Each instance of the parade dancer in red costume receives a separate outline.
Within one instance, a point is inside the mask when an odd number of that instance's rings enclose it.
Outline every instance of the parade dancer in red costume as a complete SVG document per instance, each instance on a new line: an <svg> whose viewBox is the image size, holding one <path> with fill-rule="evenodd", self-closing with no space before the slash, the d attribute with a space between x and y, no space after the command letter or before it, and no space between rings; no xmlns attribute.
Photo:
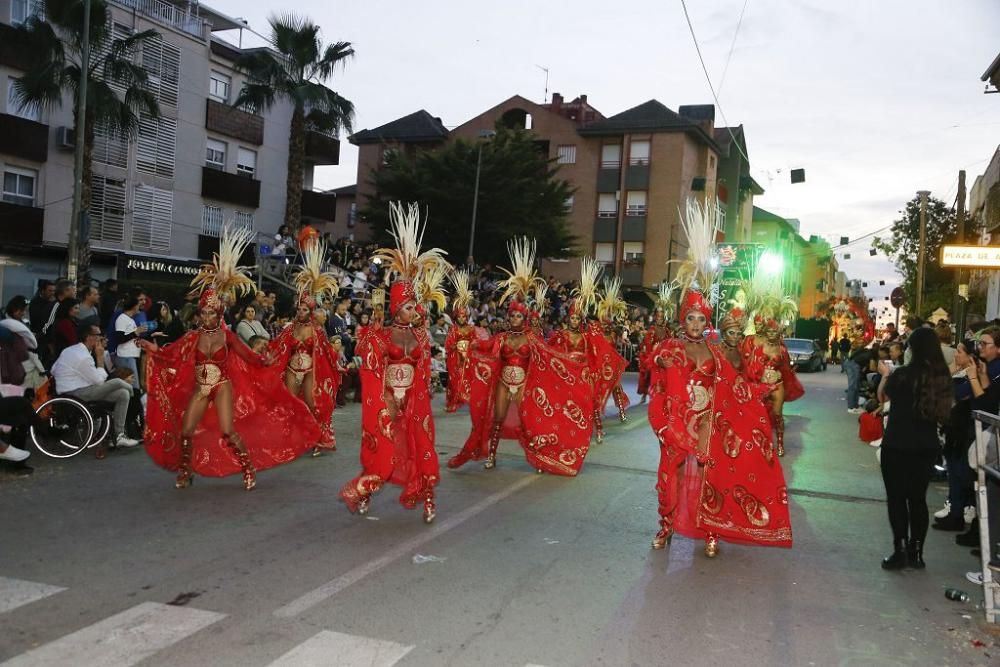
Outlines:
<svg viewBox="0 0 1000 667"><path fill-rule="evenodd" d="M719 329L721 333L720 347L726 359L734 368L738 372L742 373L743 363L740 347L744 337L745 320L741 308L733 308L727 314L723 315L719 323Z"/></svg>
<svg viewBox="0 0 1000 667"><path fill-rule="evenodd" d="M763 383L769 387L770 391L764 401L771 419L771 426L778 449L778 456L785 456L785 404L800 399L806 392L792 366L792 361L781 335L786 322L794 321L798 311L794 300L781 296L779 281L764 277L770 283L762 288L755 276L754 290L748 297L748 303L753 311L756 334L745 338L739 347L743 358L743 373L749 381Z"/></svg>
<svg viewBox="0 0 1000 667"><path fill-rule="evenodd" d="M256 355L223 323L224 295L250 294L255 286L237 262L251 241L248 233L225 229L212 265L206 265L191 284L202 293L199 301L200 327L163 349L149 342L140 343L147 352L148 399L145 436L145 450L158 465L177 473L175 486L182 489L192 484L194 474L218 477L241 473L246 490L256 487L256 472L295 459L319 439L319 430L304 403L288 394L280 378L281 367L271 365L272 360Z"/></svg>
<svg viewBox="0 0 1000 667"><path fill-rule="evenodd" d="M581 468L588 451L592 425L593 387L589 367L549 347L527 324L530 313L527 298L538 282L533 269L536 243L525 238L513 239L509 247L513 269L501 284L504 290L499 301L502 305L509 300L508 313L509 330L479 343L472 352L472 389L469 403L472 430L461 452L448 461L448 468L457 468L472 460L485 460L485 469L494 469L500 439L517 439L524 451L526 459L536 471L575 477Z"/></svg>
<svg viewBox="0 0 1000 667"><path fill-rule="evenodd" d="M467 270L456 270L450 276L455 291L452 306L453 325L450 329L444 343L448 373L448 385L446 395L446 412L454 412L462 405L468 403L471 389L471 381L469 374L471 367L469 351L481 338L488 337L486 333L469 322L469 308L472 298L469 286L469 276Z"/></svg>
<svg viewBox="0 0 1000 667"><path fill-rule="evenodd" d="M639 364L638 387L637 391L641 396L640 403L645 403L648 397L650 386L650 377L653 370L652 365L652 350L661 342L671 337L672 333L668 319L673 310L672 291L672 286L664 282L660 287L658 300L654 309L654 322L646 331L639 347Z"/></svg>
<svg viewBox="0 0 1000 667"><path fill-rule="evenodd" d="M705 542L705 555L714 558L719 552L719 540L756 545L790 547L792 538L784 477L771 444L768 419L760 398L766 389L739 376L720 351L707 341L705 335L713 310L701 290L710 291L716 274L712 257L715 220L696 203L689 201L682 223L688 238L689 256L677 275L683 294L680 313L683 330L680 337L661 342L653 352L653 384L648 418L661 446L656 488L659 502L660 528L651 545L655 549L664 549L675 532Z"/></svg>
<svg viewBox="0 0 1000 667"><path fill-rule="evenodd" d="M336 294L339 289L337 276L322 270L325 246L322 242L314 240L306 245L303 255L303 266L294 279L298 294L295 319L269 344L278 365L284 369L284 383L289 392L302 400L310 408L322 436L313 449L313 456L319 456L323 450L333 451L337 448L332 419L341 378L337 368L338 354L330 343L323 328L317 321L314 314L317 307L317 296Z"/></svg>
<svg viewBox="0 0 1000 667"><path fill-rule="evenodd" d="M629 406L630 402L621 384L620 378L627 366L627 361L617 353L616 336L616 324L626 318L628 306L620 296L621 292L621 278L617 276L611 279L604 278L604 291L597 305L597 311L602 333L617 357L608 357L622 369L618 373L618 381L612 386L611 395L619 412L619 418L622 423L627 421L626 411ZM604 396L604 401L600 401L599 410L603 415L608 396Z"/></svg>
<svg viewBox="0 0 1000 667"><path fill-rule="evenodd" d="M419 304L416 285L422 273L443 262L442 251L436 248L420 254L420 244L423 232L418 204L390 203L390 221L397 248L379 250L376 255L386 268L387 275L396 277L390 289L390 325L384 326L381 320L381 292L375 301L376 316L357 346L356 353L362 360L362 418L361 473L341 489L340 496L352 513L367 514L371 496L389 482L403 487L398 501L409 510L423 502L423 519L429 525L436 516L434 488L439 481L439 464L434 446L435 432L431 408L430 344L426 328L416 326Z"/></svg>
<svg viewBox="0 0 1000 667"><path fill-rule="evenodd" d="M602 443L604 438L603 421L604 406L614 387L618 385L627 364L605 337L598 321L586 322L587 315L597 304L597 282L601 272L600 265L590 258L584 257L581 263L581 284L574 292L574 298L570 304L566 329L557 331L549 342L552 347L568 355L575 360L589 367L594 385L593 421L597 444Z"/></svg>

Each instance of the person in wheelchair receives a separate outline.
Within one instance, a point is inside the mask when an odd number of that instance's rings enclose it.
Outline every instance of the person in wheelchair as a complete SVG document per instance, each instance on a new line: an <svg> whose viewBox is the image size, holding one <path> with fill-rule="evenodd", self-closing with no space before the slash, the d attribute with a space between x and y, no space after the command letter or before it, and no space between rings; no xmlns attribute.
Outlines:
<svg viewBox="0 0 1000 667"><path fill-rule="evenodd" d="M135 447L140 441L127 437L125 430L130 400L132 396L132 385L119 378L109 378L103 367L106 341L98 326L82 325L78 333L80 342L64 349L52 367L51 375L58 393L86 401L113 403L114 440L116 447ZM100 366L97 360L102 360Z"/></svg>

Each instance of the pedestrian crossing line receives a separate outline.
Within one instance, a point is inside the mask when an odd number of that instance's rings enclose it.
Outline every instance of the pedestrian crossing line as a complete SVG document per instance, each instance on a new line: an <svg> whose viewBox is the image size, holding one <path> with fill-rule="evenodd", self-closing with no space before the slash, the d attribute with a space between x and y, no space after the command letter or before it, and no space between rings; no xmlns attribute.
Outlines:
<svg viewBox="0 0 1000 667"><path fill-rule="evenodd" d="M227 615L209 611L150 602L145 602L6 661L0 667L49 667L87 665L100 665L104 667L129 667L223 619Z"/></svg>
<svg viewBox="0 0 1000 667"><path fill-rule="evenodd" d="M437 523L417 537L401 543L379 558L362 564L336 578L325 583L283 606L275 610L274 616L285 618L293 618L332 597L352 585L387 566L428 542L458 526L537 480L541 477L533 474L523 477L508 487L453 515Z"/></svg>
<svg viewBox="0 0 1000 667"><path fill-rule="evenodd" d="M0 576L0 613L6 612L66 590L66 588L47 584L4 577Z"/></svg>
<svg viewBox="0 0 1000 667"><path fill-rule="evenodd" d="M335 664L339 667L392 667L415 647L367 637L324 630L289 651L270 664L269 667L324 667Z"/></svg>

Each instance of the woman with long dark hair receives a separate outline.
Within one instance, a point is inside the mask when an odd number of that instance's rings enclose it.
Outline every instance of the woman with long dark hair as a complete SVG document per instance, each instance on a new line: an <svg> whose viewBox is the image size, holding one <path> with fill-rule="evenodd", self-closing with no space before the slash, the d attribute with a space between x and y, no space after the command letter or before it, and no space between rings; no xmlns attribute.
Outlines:
<svg viewBox="0 0 1000 667"><path fill-rule="evenodd" d="M79 300L68 298L59 303L57 308L52 329L52 341L55 357L59 355L64 349L80 342L78 338L76 318L79 313Z"/></svg>
<svg viewBox="0 0 1000 667"><path fill-rule="evenodd" d="M932 329L918 328L910 336L908 345L913 354L909 363L891 373L887 364L879 363L878 370L882 377L877 393L881 402L890 401L889 417L881 449L881 470L886 490L889 520L893 535L894 551L882 561L882 569L924 568L923 547L929 523L926 495L934 464L940 456L938 425L947 421L952 406L953 392L951 377L937 337Z"/></svg>

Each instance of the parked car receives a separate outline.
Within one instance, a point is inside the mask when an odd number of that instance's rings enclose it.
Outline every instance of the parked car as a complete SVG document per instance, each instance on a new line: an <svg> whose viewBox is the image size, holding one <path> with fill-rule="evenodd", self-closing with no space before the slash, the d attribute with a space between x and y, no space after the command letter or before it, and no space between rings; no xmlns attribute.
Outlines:
<svg viewBox="0 0 1000 667"><path fill-rule="evenodd" d="M791 361L796 370L813 372L826 370L827 362L824 354L813 340L796 338L786 338L784 341L789 353Z"/></svg>

